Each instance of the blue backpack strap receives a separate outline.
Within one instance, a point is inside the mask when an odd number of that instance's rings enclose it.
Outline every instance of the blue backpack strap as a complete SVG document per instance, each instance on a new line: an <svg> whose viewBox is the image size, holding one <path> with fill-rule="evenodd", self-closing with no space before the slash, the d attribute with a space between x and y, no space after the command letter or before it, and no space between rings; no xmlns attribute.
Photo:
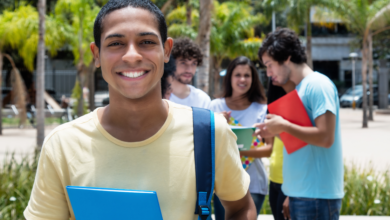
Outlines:
<svg viewBox="0 0 390 220"><path fill-rule="evenodd" d="M211 199L213 194L214 188L215 166L215 136L214 113L210 110L193 107L193 122L194 144L195 167L196 177L196 183L197 199L195 211L195 214L199 214L199 219L206 220L211 214Z"/></svg>

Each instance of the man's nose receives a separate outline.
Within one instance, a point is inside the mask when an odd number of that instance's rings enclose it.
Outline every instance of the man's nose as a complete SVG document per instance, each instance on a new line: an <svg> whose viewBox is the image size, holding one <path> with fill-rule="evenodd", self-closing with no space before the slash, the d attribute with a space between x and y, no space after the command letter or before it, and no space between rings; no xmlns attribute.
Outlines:
<svg viewBox="0 0 390 220"><path fill-rule="evenodd" d="M272 76L272 72L267 68L267 69L266 73L268 77L271 77Z"/></svg>
<svg viewBox="0 0 390 220"><path fill-rule="evenodd" d="M130 63L137 62L141 60L142 60L142 56L138 51L136 46L131 44L130 44L126 52L122 58L123 61Z"/></svg>

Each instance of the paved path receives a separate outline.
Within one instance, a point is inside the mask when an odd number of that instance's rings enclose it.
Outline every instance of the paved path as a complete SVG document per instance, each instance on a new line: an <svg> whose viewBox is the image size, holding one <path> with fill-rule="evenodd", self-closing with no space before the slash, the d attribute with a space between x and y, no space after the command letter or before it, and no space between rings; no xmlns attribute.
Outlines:
<svg viewBox="0 0 390 220"><path fill-rule="evenodd" d="M386 170L390 169L390 161L388 157L390 154L390 115L374 115L374 121L369 122L369 128L362 129L362 110L342 109L340 111L340 118L342 134L343 154L346 164L355 163L365 167L367 167L371 161L372 166L377 170ZM35 144L36 132L34 129L28 128L23 129L3 129L3 136L0 136L0 160L1 162L7 152L14 152L18 155L23 155L33 152ZM46 128L46 135L55 127L51 126ZM269 164L268 159L263 159L266 165Z"/></svg>

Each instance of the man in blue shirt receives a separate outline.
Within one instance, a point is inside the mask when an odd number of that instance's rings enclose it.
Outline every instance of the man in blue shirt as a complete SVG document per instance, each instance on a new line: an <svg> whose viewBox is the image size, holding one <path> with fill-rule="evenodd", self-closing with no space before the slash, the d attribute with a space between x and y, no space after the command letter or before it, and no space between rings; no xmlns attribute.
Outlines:
<svg viewBox="0 0 390 220"><path fill-rule="evenodd" d="M341 206L341 200L344 196L343 187L343 165L341 139L339 120L339 101L336 87L328 77L311 69L306 63L306 55L297 35L291 30L283 28L269 34L263 43L259 51L259 57L267 69L267 74L275 85L284 85L289 79L297 85L296 89L314 127L303 127L292 123L277 115L268 114L265 123L255 125L259 129L255 132L262 137L270 137L286 132L308 143L308 145L295 152L288 154L284 148L283 175L284 181L282 187L283 192L289 197L289 209L284 209L284 216L293 219L338 219ZM294 111L294 106L291 106L291 111Z"/></svg>

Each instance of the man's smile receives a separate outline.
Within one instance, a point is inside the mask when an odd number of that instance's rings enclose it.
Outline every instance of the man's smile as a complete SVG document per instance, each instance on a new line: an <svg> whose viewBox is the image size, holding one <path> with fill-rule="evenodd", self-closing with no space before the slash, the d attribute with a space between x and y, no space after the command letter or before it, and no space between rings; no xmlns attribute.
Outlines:
<svg viewBox="0 0 390 220"><path fill-rule="evenodd" d="M136 70L132 71L127 71L117 72L115 73L121 76L121 78L128 79L139 79L144 78L142 77L146 75L151 71L149 70Z"/></svg>

